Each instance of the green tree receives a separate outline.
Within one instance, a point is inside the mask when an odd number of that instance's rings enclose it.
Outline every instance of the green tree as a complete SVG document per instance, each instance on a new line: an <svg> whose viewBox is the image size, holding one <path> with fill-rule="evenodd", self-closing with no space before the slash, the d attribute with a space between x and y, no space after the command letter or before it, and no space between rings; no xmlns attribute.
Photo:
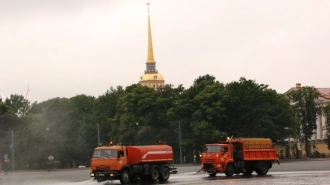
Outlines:
<svg viewBox="0 0 330 185"><path fill-rule="evenodd" d="M223 128L223 119L227 116L224 114L225 108L223 103L227 97L228 98L223 84L216 81L215 77L209 75L199 76L194 82L192 86L181 94L179 103L176 108L181 121L182 143L184 156L188 157L188 162L192 162L193 156L193 151L199 161L199 153L202 149L202 147L205 143L216 142L220 140L226 135Z"/></svg>
<svg viewBox="0 0 330 185"><path fill-rule="evenodd" d="M284 142L285 139L296 135L296 128L298 124L297 120L294 118L293 113L288 101L284 95L279 94L274 90L268 88L268 85L262 84L258 84L253 80L248 80L242 77L238 82L232 82L226 85L226 89L230 97L226 103L227 112L226 110L227 119L225 120L226 126L226 131L235 137L264 137L271 138L273 142Z"/></svg>
<svg viewBox="0 0 330 185"><path fill-rule="evenodd" d="M111 125L110 121L109 120L114 118L117 112L117 104L120 97L124 95L124 90L122 86L117 86L117 88L110 87L110 89L106 91L107 92L103 95L98 97L95 104L95 110L93 116L95 120L94 121L94 128L96 128L96 124L99 124L100 136L100 142L103 143L109 143L111 139L112 134L110 134L114 129L115 133L117 129L115 125ZM96 136L96 133L93 135ZM90 132L91 130L87 131Z"/></svg>
<svg viewBox="0 0 330 185"><path fill-rule="evenodd" d="M16 113L17 113L17 111L13 106L13 104L8 103L8 99L6 99L7 101L7 103L2 101L2 99L0 99L0 146L0 154L4 154L2 153L4 152L8 153L10 149L9 147L11 144L11 130L12 130L20 124L20 122L19 118Z"/></svg>
<svg viewBox="0 0 330 185"><path fill-rule="evenodd" d="M181 85L180 84L177 88L173 88L173 85L166 85L157 89L158 96L157 101L157 116L162 130L159 134L158 138L162 141L163 141L171 145L177 145L178 147L178 138L180 137L174 137L173 132L174 131L176 136L179 136L178 127L178 118L175 114L173 108L178 102L178 98L180 94L184 89L185 88Z"/></svg>
<svg viewBox="0 0 330 185"><path fill-rule="evenodd" d="M297 129L300 135L299 139L305 143L306 156L309 157L311 153L310 148L310 139L314 133L314 130L318 128L316 123L317 117L321 112L321 107L317 105L316 101L315 101L320 95L316 88L308 86L306 86L299 89L290 91L287 95L289 99L292 103L292 107L294 112L294 114L298 119L300 123L299 127Z"/></svg>
<svg viewBox="0 0 330 185"><path fill-rule="evenodd" d="M110 120L112 126L116 126L119 128L115 134L112 130L111 139L112 141L127 145L144 144L154 144L158 142L157 131L156 129L159 125L156 111L157 109L157 103L158 93L154 89L138 84L134 84L125 88L125 92L122 97L119 98L117 106L118 111L114 119ZM148 135L148 137L144 136Z"/></svg>
<svg viewBox="0 0 330 185"><path fill-rule="evenodd" d="M62 121L66 124L60 124L58 128L62 136L63 140L61 141L62 146L59 150L60 156L57 157L61 160L62 165L68 163L76 166L80 165L88 165L90 156L90 153L95 146L93 148L89 148L88 143L89 138L85 136L83 128L83 124L87 122L93 123L93 116L95 104L95 98L91 96L87 96L82 94L83 95L78 95L69 99L68 107Z"/></svg>
<svg viewBox="0 0 330 185"><path fill-rule="evenodd" d="M13 112L18 114L19 115L23 114L24 115L29 109L30 108L29 101L27 100L21 95L13 94L15 95L10 95L10 98L6 98L5 103L7 105L11 107Z"/></svg>
<svg viewBox="0 0 330 185"><path fill-rule="evenodd" d="M47 143L45 143L46 138L48 134L43 120L42 114L30 113L23 117L20 117L21 125L15 129L14 135L15 141L15 169L23 168L34 169L39 169L46 167L47 156L50 154L47 152Z"/></svg>

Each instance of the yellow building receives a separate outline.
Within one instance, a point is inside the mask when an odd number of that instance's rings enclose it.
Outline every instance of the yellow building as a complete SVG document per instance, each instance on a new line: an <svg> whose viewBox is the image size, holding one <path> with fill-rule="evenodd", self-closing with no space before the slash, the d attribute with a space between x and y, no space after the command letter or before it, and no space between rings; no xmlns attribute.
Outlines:
<svg viewBox="0 0 330 185"><path fill-rule="evenodd" d="M153 47L152 42L152 38L150 22L149 7L149 3L147 3L148 7L148 56L146 64L146 69L144 73L140 78L139 83L142 85L150 87L156 89L162 86L164 86L165 81L163 76L160 74L156 68L156 63L154 59Z"/></svg>

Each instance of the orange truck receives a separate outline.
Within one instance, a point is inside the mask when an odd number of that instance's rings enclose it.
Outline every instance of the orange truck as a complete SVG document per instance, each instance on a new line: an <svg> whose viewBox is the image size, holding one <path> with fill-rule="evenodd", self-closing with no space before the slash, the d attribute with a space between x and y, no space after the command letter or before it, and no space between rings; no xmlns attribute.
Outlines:
<svg viewBox="0 0 330 185"><path fill-rule="evenodd" d="M175 167L170 164L173 160L173 151L171 146L161 143L155 145L135 146L126 146L116 145L102 146L95 148L92 157L90 161L90 165L91 169L90 176L99 182L109 180L119 180L123 184L127 184L133 182L149 181L153 182L158 181L168 181L170 174L174 174L178 172Z"/></svg>
<svg viewBox="0 0 330 185"><path fill-rule="evenodd" d="M233 176L233 174L238 174L242 173L246 175L250 175L255 171L259 175L266 175L269 169L273 167L271 166L276 162L280 165L275 146L269 138L241 138L237 139L227 138L227 141L220 141L219 143L211 144L206 144L201 155L201 169L198 171L203 171L209 174L209 176L214 176L218 173L224 173L228 176Z"/></svg>

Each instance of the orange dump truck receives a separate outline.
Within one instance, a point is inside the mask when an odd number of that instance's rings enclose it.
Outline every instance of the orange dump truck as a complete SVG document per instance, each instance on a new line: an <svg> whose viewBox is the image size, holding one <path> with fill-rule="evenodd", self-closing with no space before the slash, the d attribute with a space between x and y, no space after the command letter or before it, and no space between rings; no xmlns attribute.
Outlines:
<svg viewBox="0 0 330 185"><path fill-rule="evenodd" d="M123 184L127 184L131 182L152 181L167 181L171 173L177 173L176 168L170 164L173 160L173 154L172 147L165 144L160 143L156 145L136 146L125 146L115 145L103 146L95 148L93 155L90 161L90 165L91 169L90 176L99 182L109 180L119 180Z"/></svg>
<svg viewBox="0 0 330 185"><path fill-rule="evenodd" d="M219 143L211 144L206 144L201 155L201 162L202 160L201 169L198 171L203 171L209 174L209 176L214 176L218 173L224 173L228 176L233 176L233 174L238 174L242 173L246 175L250 175L254 171L259 175L266 175L269 169L272 168L273 163L276 162L280 164L277 156L277 152L275 146L269 138L245 138L235 139L227 138L227 141L220 141Z"/></svg>

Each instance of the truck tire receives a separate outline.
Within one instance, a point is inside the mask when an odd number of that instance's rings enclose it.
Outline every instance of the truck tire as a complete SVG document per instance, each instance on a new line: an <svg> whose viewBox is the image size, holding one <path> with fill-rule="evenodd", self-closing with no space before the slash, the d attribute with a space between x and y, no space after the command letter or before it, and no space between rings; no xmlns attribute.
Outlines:
<svg viewBox="0 0 330 185"><path fill-rule="evenodd" d="M251 168L246 168L246 171L242 173L245 175L251 175L253 171L253 169Z"/></svg>
<svg viewBox="0 0 330 185"><path fill-rule="evenodd" d="M134 175L134 179L133 177L134 182L141 183L142 182L142 178L141 175L138 174Z"/></svg>
<svg viewBox="0 0 330 185"><path fill-rule="evenodd" d="M97 182L101 182L104 181L102 177L98 177L97 180Z"/></svg>
<svg viewBox="0 0 330 185"><path fill-rule="evenodd" d="M266 162L262 162L259 167L256 171L257 174L260 175L266 175L269 169L268 164Z"/></svg>
<svg viewBox="0 0 330 185"><path fill-rule="evenodd" d="M130 174L128 170L123 170L121 175L120 180L121 184L126 184L130 183Z"/></svg>
<svg viewBox="0 0 330 185"><path fill-rule="evenodd" d="M209 176L213 177L216 176L217 172L213 172L215 173L209 173Z"/></svg>
<svg viewBox="0 0 330 185"><path fill-rule="evenodd" d="M225 174L227 174L225 175L229 177L233 176L234 172L235 172L234 165L232 164L228 164L226 168Z"/></svg>
<svg viewBox="0 0 330 185"><path fill-rule="evenodd" d="M168 180L170 175L170 171L168 167L166 166L162 168L159 178L160 181L167 181Z"/></svg>
<svg viewBox="0 0 330 185"><path fill-rule="evenodd" d="M153 181L157 181L159 178L159 171L157 166L153 166L151 169L150 174L150 180Z"/></svg>

